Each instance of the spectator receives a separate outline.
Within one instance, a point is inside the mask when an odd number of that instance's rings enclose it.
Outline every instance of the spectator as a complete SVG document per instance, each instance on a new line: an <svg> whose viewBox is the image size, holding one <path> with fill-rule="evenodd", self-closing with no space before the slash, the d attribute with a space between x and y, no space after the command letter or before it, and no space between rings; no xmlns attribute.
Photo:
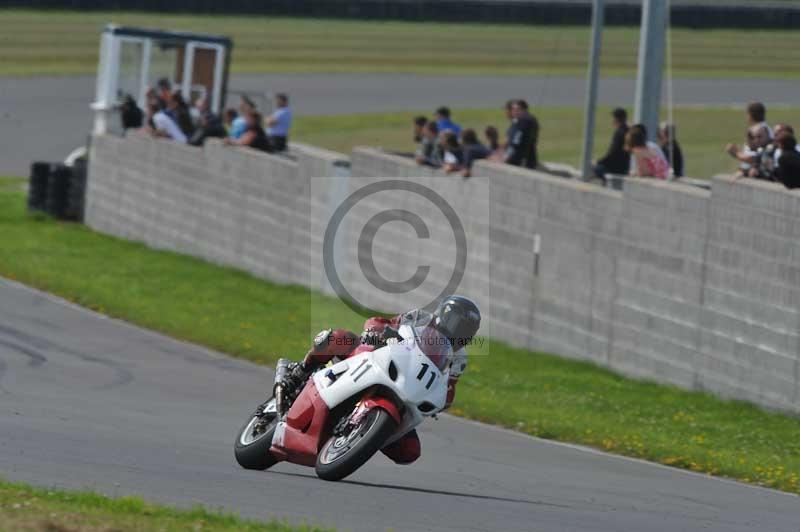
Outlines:
<svg viewBox="0 0 800 532"><path fill-rule="evenodd" d="M777 146L777 139L780 134L785 131L789 132L791 136L795 136L795 132L792 126L784 123L779 123L775 125L773 130L776 141L775 144L776 146L773 153L774 157L774 161L773 166L776 170L779 166L779 160L782 153L782 149ZM796 148L797 151L800 152L800 144Z"/></svg>
<svg viewBox="0 0 800 532"><path fill-rule="evenodd" d="M726 152L740 162L740 168L745 175L749 175L751 167L756 164L758 155L757 150L753 150L751 146L753 141L752 134L755 127L759 126L764 128L767 133L767 141L761 146L765 147L772 138L773 133L766 121L766 110L764 104L760 102L753 102L747 105L746 112L747 128L746 132L747 140L745 144L741 150L733 143L727 145Z"/></svg>
<svg viewBox="0 0 800 532"><path fill-rule="evenodd" d="M207 97L201 97L196 101L195 106L198 118L197 125L194 133L191 137L189 143L193 145L202 145L206 138L214 137L219 138L227 136L226 131L219 116L212 112L210 108L210 104Z"/></svg>
<svg viewBox="0 0 800 532"><path fill-rule="evenodd" d="M417 144L422 142L424 128L428 121L428 119L424 116L418 116L413 119L413 141Z"/></svg>
<svg viewBox="0 0 800 532"><path fill-rule="evenodd" d="M594 174L605 181L605 174L627 175L630 168L630 154L625 149L625 136L628 132L627 117L627 113L625 109L621 108L615 108L612 113L612 123L614 131L610 145L605 155L594 164Z"/></svg>
<svg viewBox="0 0 800 532"><path fill-rule="evenodd" d="M800 188L800 153L797 149L797 141L793 134L785 129L776 135L776 145L781 151L781 155L775 173L776 180L782 183L786 188L791 189Z"/></svg>
<svg viewBox="0 0 800 532"><path fill-rule="evenodd" d="M229 136L233 126L233 122L235 121L238 116L238 114L236 110L232 108L227 108L223 114L223 125L226 131L226 136Z"/></svg>
<svg viewBox="0 0 800 532"><path fill-rule="evenodd" d="M422 165L437 167L441 166L442 162L442 152L438 144L438 137L439 131L435 121L429 121L423 129L421 141L416 153L415 158L417 164Z"/></svg>
<svg viewBox="0 0 800 532"><path fill-rule="evenodd" d="M156 89L153 94L157 101L161 110L167 109L169 103L172 95L172 91L171 84L168 78L164 77L158 79L156 85Z"/></svg>
<svg viewBox="0 0 800 532"><path fill-rule="evenodd" d="M487 158L496 161L502 161L504 158L504 151L499 141L499 133L497 127L489 125L485 129L484 134L487 140L488 146L491 152Z"/></svg>
<svg viewBox="0 0 800 532"><path fill-rule="evenodd" d="M177 123L183 133L187 138L193 135L194 130L194 126L190 111L181 93L177 92L173 92L168 103L167 110L172 119Z"/></svg>
<svg viewBox="0 0 800 532"><path fill-rule="evenodd" d="M746 162L740 163L740 173L742 175L754 178L771 180L774 163L773 154L774 147L770 145L770 129L762 123L751 126L748 132L747 150L745 151L750 155Z"/></svg>
<svg viewBox="0 0 800 532"><path fill-rule="evenodd" d="M229 133L230 138L237 141L244 133L247 128L247 116L252 112L256 111L256 105L246 95L242 95L240 99L239 110L238 116L232 121Z"/></svg>
<svg viewBox="0 0 800 532"><path fill-rule="evenodd" d="M267 128L266 133L267 133L272 151L278 152L287 150L288 146L288 138L292 120L292 112L289 103L288 95L284 93L278 93L275 98L277 109L266 119Z"/></svg>
<svg viewBox="0 0 800 532"><path fill-rule="evenodd" d="M440 132L439 137L439 144L443 155L442 162L443 160L442 169L447 172L453 172L458 171L462 168L463 162L463 152L459 143L456 135L452 130L448 129Z"/></svg>
<svg viewBox="0 0 800 532"><path fill-rule="evenodd" d="M537 148L539 129L538 121L528 113L527 103L523 100L514 100L511 104L510 109L512 124L508 131L508 137L505 158L506 163L517 166L524 166L528 168L534 168L538 165L537 156Z"/></svg>
<svg viewBox="0 0 800 532"><path fill-rule="evenodd" d="M137 104L132 95L128 94L127 93L120 108L121 113L120 114L123 131L125 132L129 129L137 129L142 127L143 123L144 114Z"/></svg>
<svg viewBox="0 0 800 532"><path fill-rule="evenodd" d="M460 134L461 126L455 123L451 119L451 113L449 108L443 106L437 109L435 113L435 119L438 130L441 132L448 130L452 131L456 136Z"/></svg>
<svg viewBox="0 0 800 532"><path fill-rule="evenodd" d="M634 169L631 170L631 175L642 177L653 177L661 179L667 179L669 174L669 165L659 148L648 145L645 128L635 126L630 128L625 138L625 148L631 155L635 163Z"/></svg>
<svg viewBox="0 0 800 532"><path fill-rule="evenodd" d="M659 129L658 135L660 147L667 161L671 166L673 171L673 175L677 178L684 176L684 161L681 148L676 137L676 129L674 125L664 122Z"/></svg>
<svg viewBox="0 0 800 532"><path fill-rule="evenodd" d="M461 172L463 177L470 177L472 165L475 160L488 158L492 151L480 142L474 129L464 129L461 136L462 150Z"/></svg>
<svg viewBox="0 0 800 532"><path fill-rule="evenodd" d="M145 131L153 136L168 138L183 143L187 142L186 136L181 130L173 119L167 114L166 110L161 110L157 99L148 103L148 122Z"/></svg>
<svg viewBox="0 0 800 532"><path fill-rule="evenodd" d="M263 126L263 118L261 114L254 110L252 110L245 115L244 119L245 125L245 129L238 139L234 139L229 137L224 140L225 145L244 146L263 151L271 151L271 146Z"/></svg>

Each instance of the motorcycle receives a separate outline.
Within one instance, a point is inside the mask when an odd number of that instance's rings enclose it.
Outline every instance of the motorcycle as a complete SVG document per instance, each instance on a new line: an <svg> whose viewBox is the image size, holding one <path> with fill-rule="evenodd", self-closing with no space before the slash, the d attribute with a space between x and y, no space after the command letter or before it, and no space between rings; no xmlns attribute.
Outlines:
<svg viewBox="0 0 800 532"><path fill-rule="evenodd" d="M319 478L332 481L343 479L358 469L382 448L394 442L430 417L435 417L445 406L450 363L453 359L450 341L432 326L429 315L418 313L401 321L394 338L387 339L385 346L375 349L358 347L350 357L322 368L312 374L300 389L293 393L286 381L288 361L282 358L277 364L272 396L258 407L239 431L235 444L235 456L238 463L245 469L265 470L282 460L314 468Z"/></svg>

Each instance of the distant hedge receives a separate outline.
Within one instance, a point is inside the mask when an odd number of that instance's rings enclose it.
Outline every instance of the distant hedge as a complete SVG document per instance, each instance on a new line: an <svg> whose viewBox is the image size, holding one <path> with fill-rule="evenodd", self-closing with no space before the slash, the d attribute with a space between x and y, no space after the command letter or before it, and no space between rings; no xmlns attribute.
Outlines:
<svg viewBox="0 0 800 532"><path fill-rule="evenodd" d="M227 0L223 2L218 0L0 0L1 7L76 9L83 10L121 10L236 14L247 13L317 17L427 21L518 23L563 25L584 25L590 22L591 2L544 0L520 1L516 0ZM676 27L705 28L766 28L800 29L800 5L762 4L758 7L754 5L706 5L680 4L672 6L672 25ZM606 3L606 24L635 26L640 23L641 9L639 3Z"/></svg>

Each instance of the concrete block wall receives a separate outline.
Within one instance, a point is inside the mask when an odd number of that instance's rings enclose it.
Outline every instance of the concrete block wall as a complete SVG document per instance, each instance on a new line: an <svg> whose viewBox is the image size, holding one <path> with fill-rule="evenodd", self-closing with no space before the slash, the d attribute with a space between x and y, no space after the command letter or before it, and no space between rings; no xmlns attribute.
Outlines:
<svg viewBox="0 0 800 532"><path fill-rule="evenodd" d="M483 332L513 345L589 360L628 374L751 401L764 406L800 412L800 194L769 183L714 177L710 191L677 183L628 179L623 192L486 161L477 162L472 174L490 180L488 193L474 180L418 166L410 160L368 148L357 148L350 159L352 177L347 177L345 156L309 146L292 145L292 160L211 142L201 149L145 138L96 137L92 143L86 221L94 229L241 268L272 281L300 284L333 294L322 267L322 239L333 209L366 181L389 177L409 179L434 189L459 210L467 230L470 264L460 290L478 299L486 316ZM377 268L388 278L403 279L421 263L452 267L452 257L427 256L413 231L388 230L390 238L375 244ZM360 303L391 312L417 303L411 296L389 296L361 281L358 260L343 263L339 272ZM356 253L357 233L371 216L386 207L385 198L364 199L341 230L342 253ZM404 197L401 207L413 212L431 208L426 199ZM537 257L534 241L541 244Z"/></svg>

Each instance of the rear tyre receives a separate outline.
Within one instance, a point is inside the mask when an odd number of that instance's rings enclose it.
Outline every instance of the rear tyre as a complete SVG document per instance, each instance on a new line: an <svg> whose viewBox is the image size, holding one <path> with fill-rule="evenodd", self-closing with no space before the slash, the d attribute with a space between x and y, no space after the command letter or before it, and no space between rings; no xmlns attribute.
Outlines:
<svg viewBox="0 0 800 532"><path fill-rule="evenodd" d="M278 421L274 397L266 403L260 406L256 414L251 416L238 432L234 448L235 457L240 466L246 469L259 470L265 470L278 462L270 452L273 437Z"/></svg>
<svg viewBox="0 0 800 532"><path fill-rule="evenodd" d="M318 454L315 469L319 478L331 481L341 480L354 472L365 463L381 448L397 428L397 423L386 411L380 408L373 408L366 413L357 425L353 426L343 435L333 436L326 441Z"/></svg>

